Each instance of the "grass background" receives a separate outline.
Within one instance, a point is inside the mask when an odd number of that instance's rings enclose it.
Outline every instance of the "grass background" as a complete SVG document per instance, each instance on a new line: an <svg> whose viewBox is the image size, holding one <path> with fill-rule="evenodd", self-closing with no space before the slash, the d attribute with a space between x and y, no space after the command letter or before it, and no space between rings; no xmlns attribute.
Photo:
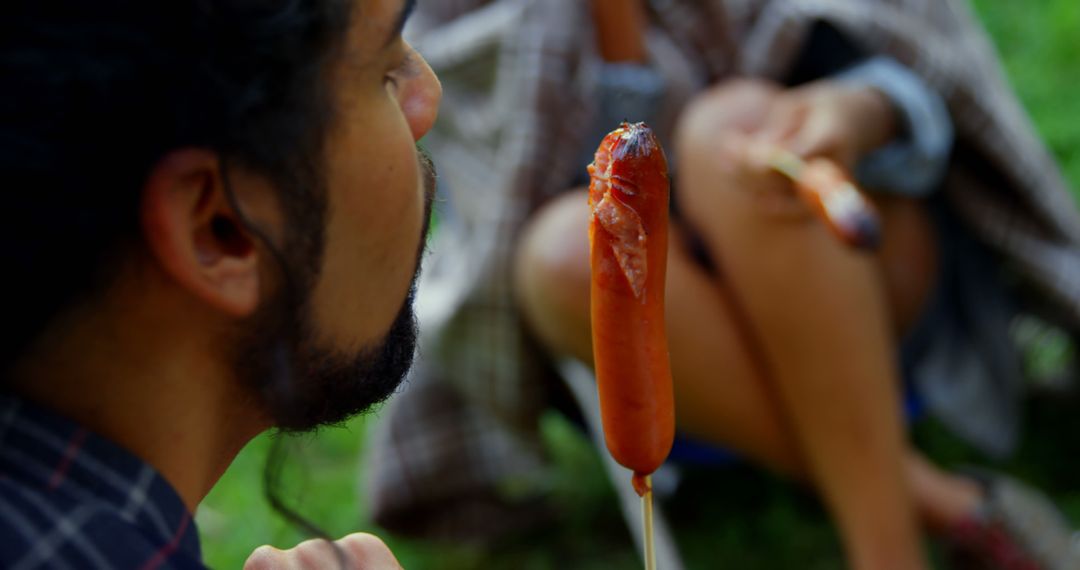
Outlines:
<svg viewBox="0 0 1080 570"><path fill-rule="evenodd" d="M551 501L562 515L558 525L488 550L399 539L377 530L365 519L365 506L358 491L365 475L360 460L367 426L377 419L377 413L350 421L346 426L291 440L292 455L285 478L288 500L335 537L359 529L374 530L386 539L405 567L414 569L499 568L639 568L639 563L593 449L556 414L544 418L543 431L555 460ZM675 524L687 564L692 568L776 569L781 568L832 569L843 567L838 538L816 501L802 490L747 466L708 471L687 471L679 494L665 507ZM1080 3L1075 0L975 0L974 5L997 46L1009 78L1074 188L1080 187L1080 29ZM1080 413L1080 404L1075 397L1035 400L1029 406L1021 452L1007 464L992 464L932 422L923 422L913 432L916 443L938 461L948 466L966 463L989 465L1017 474L1047 491L1075 524L1080 525ZM270 511L261 493L262 467L271 437L264 434L242 452L197 513L206 561L212 568L240 568L247 555L260 544L290 547L305 538Z"/></svg>

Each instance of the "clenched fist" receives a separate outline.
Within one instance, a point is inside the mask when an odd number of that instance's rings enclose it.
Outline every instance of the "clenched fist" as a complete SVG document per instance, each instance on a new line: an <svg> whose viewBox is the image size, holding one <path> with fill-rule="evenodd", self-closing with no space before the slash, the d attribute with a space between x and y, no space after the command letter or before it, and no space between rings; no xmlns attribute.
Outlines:
<svg viewBox="0 0 1080 570"><path fill-rule="evenodd" d="M341 567L341 559L332 545L336 545L344 559L346 570L400 570L401 566L387 546L376 536L364 533L353 533L331 543L320 539L308 540L289 550L282 550L269 546L261 546L253 552L244 565L244 570L317 570L326 569L335 570Z"/></svg>

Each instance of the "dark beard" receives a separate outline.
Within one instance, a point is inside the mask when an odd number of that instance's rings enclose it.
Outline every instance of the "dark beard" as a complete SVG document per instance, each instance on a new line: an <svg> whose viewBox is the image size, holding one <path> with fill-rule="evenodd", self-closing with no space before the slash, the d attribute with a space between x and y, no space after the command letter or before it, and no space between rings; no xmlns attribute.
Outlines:
<svg viewBox="0 0 1080 570"><path fill-rule="evenodd" d="M396 392L413 362L418 332L413 306L434 196L435 173L429 157L421 151L419 160L425 188L425 215L415 263L416 269L407 295L387 333L380 341L352 355L314 345L311 340L317 338L316 326L311 317L310 300L314 285L314 277L310 262L310 251L306 252L308 263L285 263L284 271L305 272L292 282L296 294L289 294L287 287L253 319L240 358L240 370L249 386L254 387L275 426L283 431L298 432L340 423L381 403Z"/></svg>
<svg viewBox="0 0 1080 570"><path fill-rule="evenodd" d="M314 347L301 348L289 347L284 350L295 355L290 378L272 374L263 381L263 398L272 415L276 427L288 432L308 431L322 426L338 424L379 404L394 394L412 365L417 339L417 325L413 308L415 281L388 332L378 344L364 349L359 354L349 355ZM288 366L284 355L274 354L279 365Z"/></svg>

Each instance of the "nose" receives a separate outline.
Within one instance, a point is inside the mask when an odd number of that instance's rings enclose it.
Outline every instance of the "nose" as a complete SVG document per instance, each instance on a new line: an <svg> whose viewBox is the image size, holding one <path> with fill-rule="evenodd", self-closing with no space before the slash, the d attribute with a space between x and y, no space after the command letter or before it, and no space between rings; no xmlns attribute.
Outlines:
<svg viewBox="0 0 1080 570"><path fill-rule="evenodd" d="M414 139L419 140L431 129L436 120L442 95L442 89L441 84L434 72L425 60L418 54L414 54L418 68L416 78L408 83L402 96L401 103L403 111L406 117Z"/></svg>

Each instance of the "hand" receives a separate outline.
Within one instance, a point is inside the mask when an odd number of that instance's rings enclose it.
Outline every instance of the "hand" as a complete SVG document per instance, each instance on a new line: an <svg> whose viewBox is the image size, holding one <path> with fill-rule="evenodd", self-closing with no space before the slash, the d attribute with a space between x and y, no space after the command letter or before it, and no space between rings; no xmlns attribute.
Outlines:
<svg viewBox="0 0 1080 570"><path fill-rule="evenodd" d="M782 92L776 97L765 121L756 134L756 138L762 141L779 145L804 158L825 156L851 171L861 157L892 139L897 128L897 118L889 100L884 94L870 87L851 85L828 80L823 80Z"/></svg>
<svg viewBox="0 0 1080 570"><path fill-rule="evenodd" d="M253 552L244 565L244 570L335 570L341 567L339 559L330 543L324 540L315 539L306 541L289 550L282 550L269 546L261 546ZM400 570L401 566L387 546L376 536L364 533L353 533L334 542L345 556L346 568L350 570Z"/></svg>
<svg viewBox="0 0 1080 570"><path fill-rule="evenodd" d="M791 183L773 171L768 162L774 148L780 146L804 158L827 157L850 172L861 157L894 137L896 119L891 104L885 95L873 89L824 80L793 89L784 89L777 85L757 80L741 79L726 82L697 96L684 111L676 132L680 174L684 180L675 190L688 211L693 210L701 197L702 208L708 196L697 196L688 187L710 192L735 189L748 190L759 211L773 218L786 219L809 219L814 213L796 194ZM698 173L712 181L688 185L685 177Z"/></svg>

